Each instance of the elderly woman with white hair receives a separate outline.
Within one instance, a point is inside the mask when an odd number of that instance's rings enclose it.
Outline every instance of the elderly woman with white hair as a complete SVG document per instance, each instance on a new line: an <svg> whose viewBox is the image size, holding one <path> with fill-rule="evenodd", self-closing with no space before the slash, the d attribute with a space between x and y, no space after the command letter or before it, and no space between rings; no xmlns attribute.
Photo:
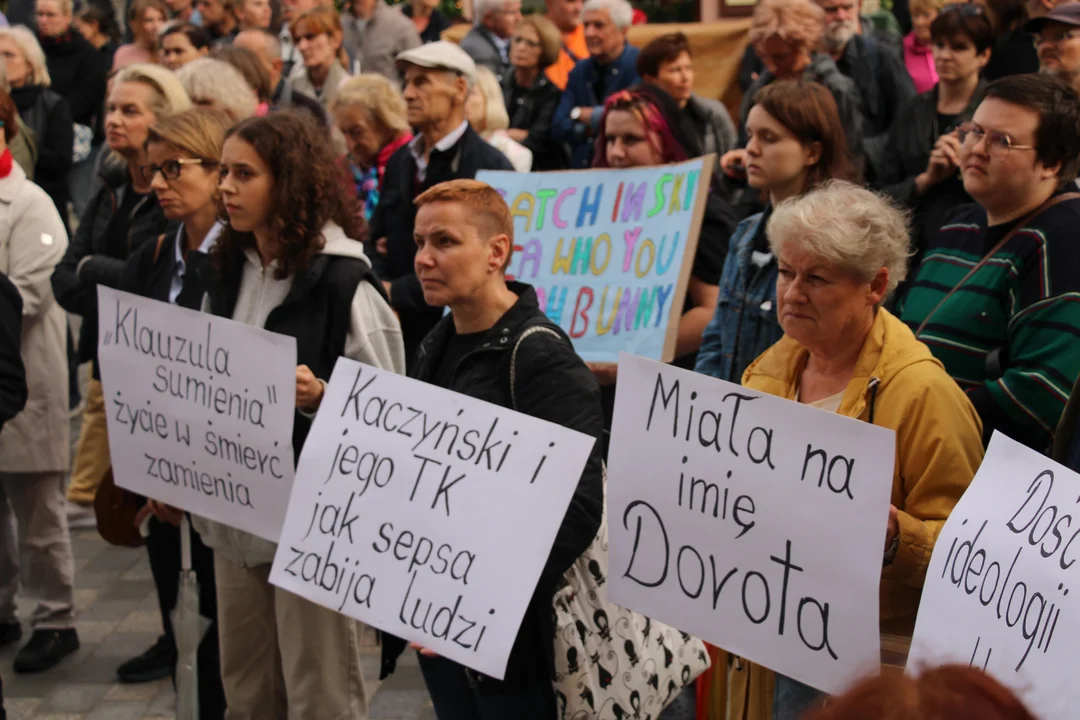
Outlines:
<svg viewBox="0 0 1080 720"><path fill-rule="evenodd" d="M146 238L156 238L165 230L165 218L141 168L148 162L145 145L149 128L160 119L191 107L191 101L171 71L157 65L133 64L114 75L105 109L105 132L110 153L102 163L102 188L93 196L64 257L57 266L51 281L59 305L83 318L78 347L79 363L93 361L93 375L89 384L83 420L67 495L69 522L83 524L93 517L92 505L96 491L110 465L100 374L97 365L97 285L119 288L126 258Z"/></svg>
<svg viewBox="0 0 1080 720"><path fill-rule="evenodd" d="M0 28L0 53L5 65L12 98L24 123L33 131L36 143L37 158L33 174L35 182L48 193L66 227L69 195L67 176L73 163L74 132L70 106L64 97L50 89L51 81L44 53L34 34L24 26Z"/></svg>
<svg viewBox="0 0 1080 720"><path fill-rule="evenodd" d="M467 99L465 107L467 118L474 129L490 144L504 154L517 172L530 172L533 160L533 152L510 137L507 131L509 127L509 119L499 80L489 68L483 65L476 65L476 81Z"/></svg>
<svg viewBox="0 0 1080 720"><path fill-rule="evenodd" d="M942 526L979 467L983 454L981 422L972 404L922 342L881 304L905 277L909 237L904 215L880 196L845 181L833 181L780 204L774 210L766 231L772 252L778 258L777 314L785 336L746 368L742 381L743 386L895 430L896 456L889 514L884 536L880 600L880 624L883 633L911 636L930 557ZM817 691L790 679L752 665L732 684L734 709L746 718L796 718L820 697Z"/></svg>
<svg viewBox="0 0 1080 720"><path fill-rule="evenodd" d="M210 58L200 58L185 65L176 72L176 76L194 105L223 111L235 123L255 115L259 105L259 99L255 91L235 67L221 60Z"/></svg>

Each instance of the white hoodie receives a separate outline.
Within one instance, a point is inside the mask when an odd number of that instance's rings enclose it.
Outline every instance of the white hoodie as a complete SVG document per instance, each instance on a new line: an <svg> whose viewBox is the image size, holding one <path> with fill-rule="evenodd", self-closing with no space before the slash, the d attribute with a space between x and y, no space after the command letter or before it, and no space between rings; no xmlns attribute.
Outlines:
<svg viewBox="0 0 1080 720"><path fill-rule="evenodd" d="M389 305L369 282L361 281L351 303L350 322L345 344L345 357L386 370L405 374L405 354L399 321ZM274 276L276 262L264 267L257 250L247 249L238 296L232 319L249 325L263 327L269 314L286 299L292 284L292 277L278 280ZM277 544L223 524L194 516L193 521L205 544L234 564L251 567L272 562ZM321 231L325 242L320 254L356 258L371 267L361 242L348 238L341 227L329 222ZM209 311L208 302L204 299L203 310Z"/></svg>

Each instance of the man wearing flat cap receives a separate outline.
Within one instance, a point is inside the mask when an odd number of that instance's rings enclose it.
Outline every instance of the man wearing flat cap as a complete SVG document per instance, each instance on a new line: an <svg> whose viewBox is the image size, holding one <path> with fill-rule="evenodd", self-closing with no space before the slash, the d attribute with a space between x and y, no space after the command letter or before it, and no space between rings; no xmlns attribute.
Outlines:
<svg viewBox="0 0 1080 720"><path fill-rule="evenodd" d="M1040 65L1040 72L1056 76L1080 92L1080 3L1067 3L1055 7L1045 15L1031 20L1025 25L1025 30L1033 34Z"/></svg>
<svg viewBox="0 0 1080 720"><path fill-rule="evenodd" d="M382 181L380 201L371 219L368 254L373 260L373 269L388 290L391 304L400 317L408 367L412 368L416 348L443 315L443 309L427 305L413 263L416 250L413 234L416 211L412 199L432 186L453 179L473 179L479 170L512 170L511 162L470 127L465 117L465 101L474 83L475 64L468 54L454 43L438 41L404 51L397 56L396 63L403 77L408 124L417 130L417 137L391 155Z"/></svg>

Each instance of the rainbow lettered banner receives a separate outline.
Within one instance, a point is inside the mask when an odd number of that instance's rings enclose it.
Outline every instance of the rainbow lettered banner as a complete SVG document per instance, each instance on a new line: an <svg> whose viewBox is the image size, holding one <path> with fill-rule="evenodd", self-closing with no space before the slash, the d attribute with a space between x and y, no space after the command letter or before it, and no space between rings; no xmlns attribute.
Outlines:
<svg viewBox="0 0 1080 720"><path fill-rule="evenodd" d="M525 173L482 171L476 178L500 190L514 215L514 255L507 275L535 287L542 310L569 334L578 353L587 361L617 361L620 350L664 362L674 359L675 339L697 243L714 158L709 156L678 164L633 169Z"/></svg>

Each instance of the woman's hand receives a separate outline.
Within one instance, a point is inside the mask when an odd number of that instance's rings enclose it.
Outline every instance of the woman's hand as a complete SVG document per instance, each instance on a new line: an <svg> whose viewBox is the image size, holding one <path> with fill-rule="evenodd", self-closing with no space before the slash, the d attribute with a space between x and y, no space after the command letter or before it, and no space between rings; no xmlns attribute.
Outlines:
<svg viewBox="0 0 1080 720"><path fill-rule="evenodd" d="M314 375L307 365L299 365L296 370L296 406L299 410L307 412L314 412L318 410L324 393L324 386Z"/></svg>
<svg viewBox="0 0 1080 720"><path fill-rule="evenodd" d="M598 382L602 386L606 386L615 384L617 377L617 363L605 362L588 362L586 366L592 371Z"/></svg>
<svg viewBox="0 0 1080 720"><path fill-rule="evenodd" d="M888 551L899 534L898 510L895 505L890 504L885 545L884 550Z"/></svg>
<svg viewBox="0 0 1080 720"><path fill-rule="evenodd" d="M426 657L440 657L437 653L431 650L426 648L419 644L412 641L409 645L410 648L416 650L420 654Z"/></svg>
<svg viewBox="0 0 1080 720"><path fill-rule="evenodd" d="M741 179L746 177L746 169L747 151L744 149L734 149L724 154L720 159L720 165L725 174L731 177Z"/></svg>

